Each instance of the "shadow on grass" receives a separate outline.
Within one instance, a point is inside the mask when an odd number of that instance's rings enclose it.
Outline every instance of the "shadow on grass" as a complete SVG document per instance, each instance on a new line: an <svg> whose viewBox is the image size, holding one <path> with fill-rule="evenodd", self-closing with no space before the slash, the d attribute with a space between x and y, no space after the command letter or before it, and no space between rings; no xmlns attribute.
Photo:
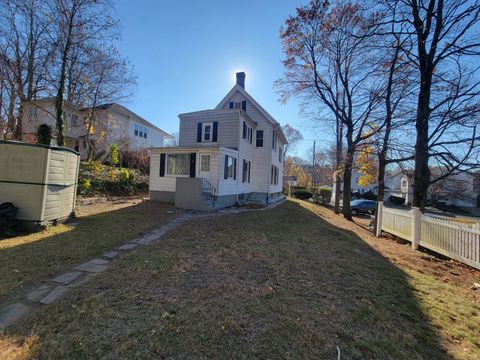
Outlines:
<svg viewBox="0 0 480 360"><path fill-rule="evenodd" d="M90 257L99 255L104 251L134 238L142 233L167 222L176 215L167 213L167 209L171 209L171 205L151 202L146 202L127 207L80 217L75 220L75 224L66 224L50 227L44 231L7 239L0 241L0 306L10 301L32 285L57 275L62 271L79 262Z"/></svg>
<svg viewBox="0 0 480 360"><path fill-rule="evenodd" d="M337 359L337 346L342 351L341 359L450 359L440 342L440 336L425 315L405 274L374 250L353 232L332 226L313 212L293 202L287 202L272 210L190 221L177 228L147 248L141 248L76 290L71 296L40 312L6 335L34 343L30 349L32 358L225 358L290 358Z"/></svg>

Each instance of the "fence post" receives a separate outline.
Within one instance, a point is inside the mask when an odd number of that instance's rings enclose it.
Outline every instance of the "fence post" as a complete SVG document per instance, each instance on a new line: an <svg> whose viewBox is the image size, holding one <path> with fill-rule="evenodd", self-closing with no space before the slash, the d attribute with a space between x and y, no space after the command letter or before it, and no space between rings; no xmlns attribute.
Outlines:
<svg viewBox="0 0 480 360"><path fill-rule="evenodd" d="M376 225L375 232L375 236L378 237L381 235L381 231L383 218L383 203L382 201L378 201L377 204L377 211L375 215L375 221Z"/></svg>
<svg viewBox="0 0 480 360"><path fill-rule="evenodd" d="M416 250L418 249L420 243L421 231L421 213L419 208L417 207L412 207L411 211L412 217L411 239L411 244L413 249Z"/></svg>

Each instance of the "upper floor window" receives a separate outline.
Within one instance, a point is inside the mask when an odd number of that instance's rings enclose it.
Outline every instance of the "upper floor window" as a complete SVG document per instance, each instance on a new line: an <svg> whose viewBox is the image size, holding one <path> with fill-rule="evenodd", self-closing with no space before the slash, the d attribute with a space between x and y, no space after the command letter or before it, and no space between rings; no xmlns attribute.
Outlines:
<svg viewBox="0 0 480 360"><path fill-rule="evenodd" d="M240 108L245 111L246 111L247 102L245 100L240 102L235 102L231 101L229 104L229 108L232 109L240 109Z"/></svg>
<svg viewBox="0 0 480 360"><path fill-rule="evenodd" d="M212 137L212 123L204 123L203 126L203 141L211 141Z"/></svg>
<svg viewBox="0 0 480 360"><path fill-rule="evenodd" d="M198 143L205 142L217 142L218 134L218 123L219 122L215 121L213 122L203 123L201 122L197 123L197 141Z"/></svg>
<svg viewBox="0 0 480 360"><path fill-rule="evenodd" d="M245 121L243 123L243 130L242 135L243 139L247 140L250 143L252 143L252 139L253 129L247 125Z"/></svg>
<svg viewBox="0 0 480 360"><path fill-rule="evenodd" d="M38 114L38 108L36 107L30 106L32 107L29 107L28 117L30 121L32 121L37 118Z"/></svg>
<svg viewBox="0 0 480 360"><path fill-rule="evenodd" d="M71 114L71 125L74 127L78 127L78 115L74 114Z"/></svg>
<svg viewBox="0 0 480 360"><path fill-rule="evenodd" d="M274 131L272 133L272 148L275 152L277 148L277 134L274 129Z"/></svg>
<svg viewBox="0 0 480 360"><path fill-rule="evenodd" d="M256 147L263 147L264 133L264 131L262 130L257 130L256 133Z"/></svg>
<svg viewBox="0 0 480 360"><path fill-rule="evenodd" d="M147 127L142 126L138 124L135 124L134 127L134 135L143 138L147 138Z"/></svg>
<svg viewBox="0 0 480 360"><path fill-rule="evenodd" d="M279 147L279 162L282 163L283 152L283 148L281 147Z"/></svg>

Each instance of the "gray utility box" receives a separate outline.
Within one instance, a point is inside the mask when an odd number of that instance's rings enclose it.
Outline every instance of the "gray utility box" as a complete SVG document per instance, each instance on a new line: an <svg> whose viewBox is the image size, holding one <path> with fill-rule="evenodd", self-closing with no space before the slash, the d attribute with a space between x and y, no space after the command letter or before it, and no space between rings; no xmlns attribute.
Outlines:
<svg viewBox="0 0 480 360"><path fill-rule="evenodd" d="M16 219L38 223L45 223L64 219L74 214L79 166L79 154L69 148L38 145L9 141L0 141L0 203L10 202L19 209Z"/></svg>

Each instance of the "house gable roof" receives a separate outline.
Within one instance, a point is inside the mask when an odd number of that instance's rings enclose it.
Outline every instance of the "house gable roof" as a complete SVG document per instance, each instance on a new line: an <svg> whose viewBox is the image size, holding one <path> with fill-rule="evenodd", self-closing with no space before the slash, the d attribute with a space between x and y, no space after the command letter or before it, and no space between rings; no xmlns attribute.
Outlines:
<svg viewBox="0 0 480 360"><path fill-rule="evenodd" d="M237 84L235 84L231 90L227 94L220 102L215 109L220 109L224 107L232 96L237 92L243 95L274 127L274 130L277 130L281 137L283 142L287 144L288 142L283 132L281 125L261 106L244 88Z"/></svg>

